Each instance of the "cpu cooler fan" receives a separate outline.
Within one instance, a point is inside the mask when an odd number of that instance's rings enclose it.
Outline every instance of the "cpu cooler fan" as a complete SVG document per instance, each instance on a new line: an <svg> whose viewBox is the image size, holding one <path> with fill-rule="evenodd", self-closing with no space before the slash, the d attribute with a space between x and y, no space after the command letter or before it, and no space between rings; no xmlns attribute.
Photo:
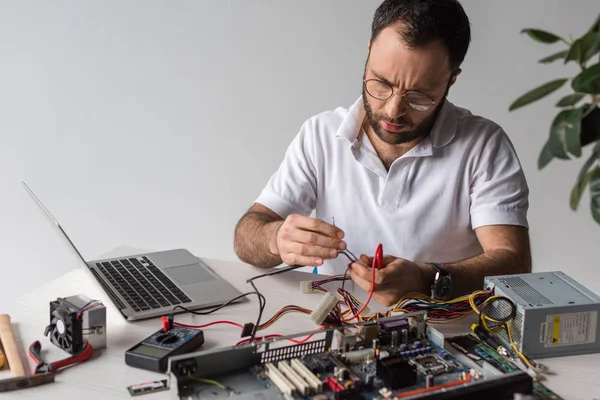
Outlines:
<svg viewBox="0 0 600 400"><path fill-rule="evenodd" d="M71 354L79 353L82 349L84 344L82 330L82 319L77 317L77 310L73 305L60 298L55 301L50 302L50 323L45 330L44 335L49 337L52 343Z"/></svg>

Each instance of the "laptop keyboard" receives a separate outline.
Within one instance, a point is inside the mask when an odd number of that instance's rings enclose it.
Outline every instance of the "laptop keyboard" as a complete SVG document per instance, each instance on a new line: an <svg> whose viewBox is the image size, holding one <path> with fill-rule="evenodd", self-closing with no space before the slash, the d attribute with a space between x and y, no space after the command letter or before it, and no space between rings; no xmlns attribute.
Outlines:
<svg viewBox="0 0 600 400"><path fill-rule="evenodd" d="M108 280L135 311L142 311L186 303L193 301L170 279L146 257L140 258L130 258L118 260L113 260L109 262L96 263L96 265Z"/></svg>

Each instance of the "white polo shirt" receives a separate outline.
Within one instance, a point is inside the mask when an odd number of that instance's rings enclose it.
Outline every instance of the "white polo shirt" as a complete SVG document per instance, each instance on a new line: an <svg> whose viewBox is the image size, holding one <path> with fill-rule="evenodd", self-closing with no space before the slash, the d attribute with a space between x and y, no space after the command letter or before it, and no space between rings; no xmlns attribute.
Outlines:
<svg viewBox="0 0 600 400"><path fill-rule="evenodd" d="M256 201L271 209L283 218L293 213L309 215L315 210L315 216L329 223L335 218L335 225L343 229L348 247L357 257L363 253L372 256L378 244L382 243L384 253L418 262L455 262L483 253L473 229L481 226L501 224L528 226L527 218L529 190L518 157L507 135L497 124L446 101L429 136L408 152L396 160L387 172L362 128L365 112L361 96L350 108L339 108L319 114L307 120L289 147L279 168L272 176ZM318 270L323 274L344 273L348 259L341 254L336 260L327 260Z"/></svg>

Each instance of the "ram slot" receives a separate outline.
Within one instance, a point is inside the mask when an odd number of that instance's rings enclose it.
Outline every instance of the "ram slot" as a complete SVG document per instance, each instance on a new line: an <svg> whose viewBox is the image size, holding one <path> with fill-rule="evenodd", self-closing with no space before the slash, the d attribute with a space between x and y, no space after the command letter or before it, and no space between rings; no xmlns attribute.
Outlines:
<svg viewBox="0 0 600 400"><path fill-rule="evenodd" d="M269 379L275 384L282 393L292 396L294 395L296 391L292 383L279 371L275 365L271 363L266 363L266 374Z"/></svg>
<svg viewBox="0 0 600 400"><path fill-rule="evenodd" d="M323 393L323 382L313 373L298 359L291 359L291 367L303 377L308 383L316 393Z"/></svg>
<svg viewBox="0 0 600 400"><path fill-rule="evenodd" d="M293 383L298 390L302 396L306 396L309 392L310 388L306 381L297 373L294 371L286 361L279 361L278 366L279 370Z"/></svg>

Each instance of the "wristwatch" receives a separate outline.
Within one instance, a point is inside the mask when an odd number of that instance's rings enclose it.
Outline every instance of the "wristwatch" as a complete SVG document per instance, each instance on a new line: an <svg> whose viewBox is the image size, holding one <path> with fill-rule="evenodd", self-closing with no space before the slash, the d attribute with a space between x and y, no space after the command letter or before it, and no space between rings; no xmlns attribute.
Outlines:
<svg viewBox="0 0 600 400"><path fill-rule="evenodd" d="M436 270L435 278L431 287L431 297L435 299L442 300L446 298L450 292L452 288L452 279L450 274L446 268L442 264L434 263L427 263L431 266Z"/></svg>

